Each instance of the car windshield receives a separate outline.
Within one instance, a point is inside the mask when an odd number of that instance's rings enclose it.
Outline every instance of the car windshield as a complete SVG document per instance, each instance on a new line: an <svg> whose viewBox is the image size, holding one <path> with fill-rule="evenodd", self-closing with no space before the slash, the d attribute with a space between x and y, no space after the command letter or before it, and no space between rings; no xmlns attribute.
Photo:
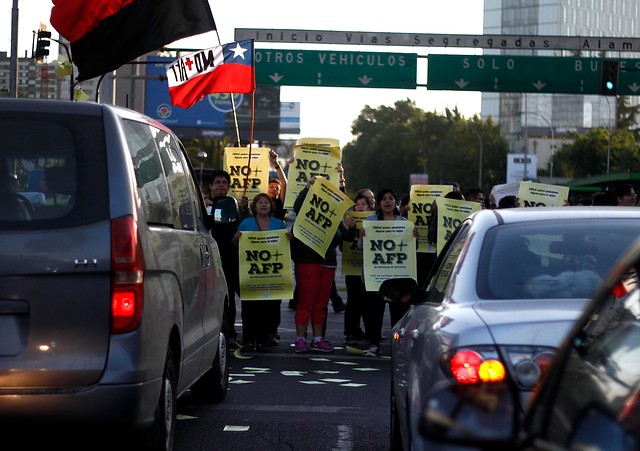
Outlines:
<svg viewBox="0 0 640 451"><path fill-rule="evenodd" d="M603 219L564 222L560 221L549 223L536 222L499 226L487 232L482 248L476 282L479 297L483 299L554 299L589 298L617 258L639 234L636 219Z"/></svg>

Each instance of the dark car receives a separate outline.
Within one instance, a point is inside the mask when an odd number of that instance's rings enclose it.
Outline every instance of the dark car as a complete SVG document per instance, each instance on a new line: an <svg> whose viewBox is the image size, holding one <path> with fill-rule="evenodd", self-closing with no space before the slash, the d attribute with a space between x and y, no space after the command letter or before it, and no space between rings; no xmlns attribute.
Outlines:
<svg viewBox="0 0 640 451"><path fill-rule="evenodd" d="M450 383L434 388L425 403L420 427L424 435L434 442L453 448L463 445L487 449L551 449L627 451L640 449L640 290L638 286L638 275L640 271L640 239L637 239L614 265L562 343L551 366L534 392L525 420L521 423L517 414L519 401L512 373L506 382L493 386L460 387ZM479 417L492 425L488 430L477 428Z"/></svg>
<svg viewBox="0 0 640 451"><path fill-rule="evenodd" d="M411 279L392 279L383 283L380 290L382 295L393 302L408 301L412 307L392 328L391 444L393 449L439 449L440 444L431 442L419 433L419 423L423 409L437 387L451 383L460 387L460 396L467 396L479 389L498 387L510 376L516 388L523 416L529 398L554 356L560 344L615 260L638 236L640 209L605 207L544 207L478 211L467 218L454 232L438 257L424 287L418 290ZM476 419L481 425L482 434L491 435L495 430L502 431L503 425L489 417Z"/></svg>
<svg viewBox="0 0 640 451"><path fill-rule="evenodd" d="M224 399L229 378L225 310L227 287L217 244L212 234L215 217L223 218L223 207L214 206L216 215L207 215L203 199L183 145L167 127L132 110L97 103L19 99L0 99L0 250L0 419L5 431L13 425L71 425L80 430L89 424L104 432L114 430L136 431L143 447L169 451L173 447L178 397L190 390L194 397L210 403Z"/></svg>

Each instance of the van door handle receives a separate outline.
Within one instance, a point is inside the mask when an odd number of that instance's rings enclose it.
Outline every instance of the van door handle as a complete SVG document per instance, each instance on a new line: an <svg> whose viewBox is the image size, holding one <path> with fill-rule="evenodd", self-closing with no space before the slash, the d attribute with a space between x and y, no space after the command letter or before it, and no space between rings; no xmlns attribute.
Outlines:
<svg viewBox="0 0 640 451"><path fill-rule="evenodd" d="M207 245L200 244L201 263L201 267L206 268L211 266L211 262L209 249Z"/></svg>

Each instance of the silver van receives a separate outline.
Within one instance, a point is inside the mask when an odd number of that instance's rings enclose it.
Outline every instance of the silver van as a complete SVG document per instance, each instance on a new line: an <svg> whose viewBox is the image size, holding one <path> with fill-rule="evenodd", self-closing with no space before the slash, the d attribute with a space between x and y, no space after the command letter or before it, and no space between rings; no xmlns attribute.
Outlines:
<svg viewBox="0 0 640 451"><path fill-rule="evenodd" d="M229 374L224 312L227 290L217 243L212 235L213 215L208 215L183 145L167 127L129 109L95 103L20 99L0 99L0 334L0 422L4 424L87 424L104 426L104 430L133 429L148 449L173 449L177 399L189 389L193 397L208 402L218 402L226 396Z"/></svg>

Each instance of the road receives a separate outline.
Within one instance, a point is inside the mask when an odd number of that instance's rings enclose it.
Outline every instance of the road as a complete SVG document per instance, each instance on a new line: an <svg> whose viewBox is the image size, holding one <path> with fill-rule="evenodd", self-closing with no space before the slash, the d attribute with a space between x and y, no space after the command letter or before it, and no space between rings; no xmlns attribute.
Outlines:
<svg viewBox="0 0 640 451"><path fill-rule="evenodd" d="M388 349L388 339L383 341L381 358L372 358L350 355L345 351L343 336L343 313L334 313L329 306L327 337L337 349L332 353L295 354L292 346L295 336L293 310L287 309L288 301L282 304L281 343L268 354L253 354L242 359L231 357L231 378L229 391L226 400L216 405L205 405L193 402L187 393L179 402L176 435L176 451L207 450L363 450L372 451L389 449L389 411L390 361ZM338 273L337 280L338 289L345 301L344 280ZM387 310L383 335L388 336L390 325ZM241 325L238 320L236 327L241 334Z"/></svg>

